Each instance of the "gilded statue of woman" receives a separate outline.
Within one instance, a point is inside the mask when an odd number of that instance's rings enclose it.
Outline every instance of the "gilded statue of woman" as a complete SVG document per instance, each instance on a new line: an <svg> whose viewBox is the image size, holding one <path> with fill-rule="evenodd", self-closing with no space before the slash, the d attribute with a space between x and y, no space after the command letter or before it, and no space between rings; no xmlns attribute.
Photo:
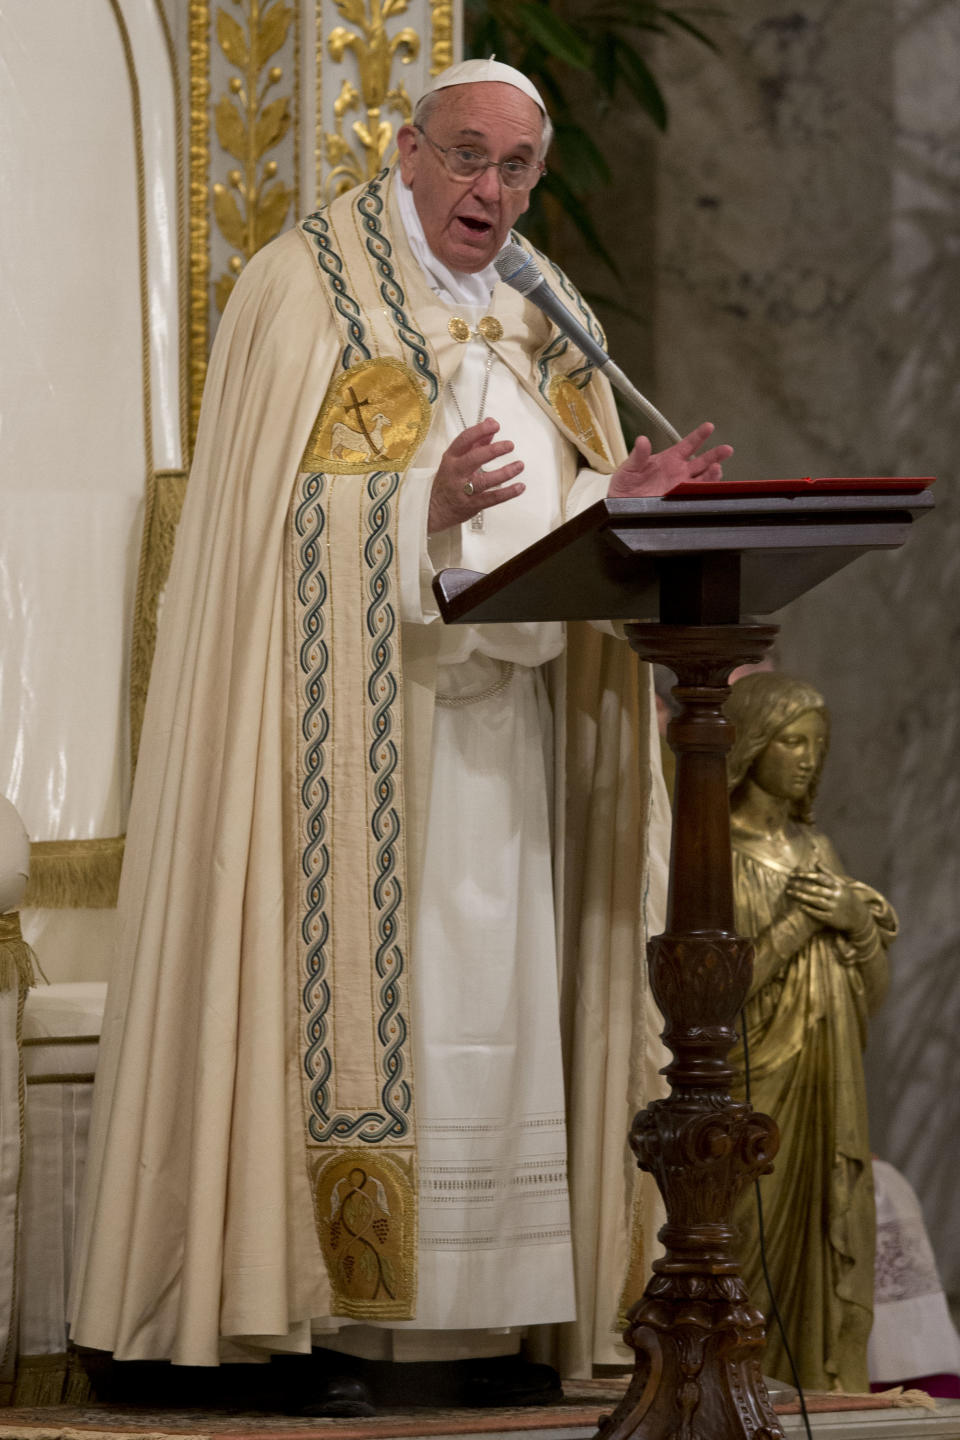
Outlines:
<svg viewBox="0 0 960 1440"><path fill-rule="evenodd" d="M739 933L756 938L754 973L745 1013L751 1103L777 1120L782 1136L774 1172L760 1181L769 1273L802 1385L811 1389L862 1392L868 1389L866 1350L872 1319L875 1217L862 1054L868 1016L879 1006L887 986L887 949L898 928L894 911L878 892L846 875L831 842L812 824L812 805L828 746L829 718L821 695L808 685L774 673L754 673L735 683L726 709L737 730L729 768L736 919ZM769 1319L765 1372L788 1381L792 1378L761 1269L755 1189L751 1185L741 1196L735 1216L746 1283L753 1301ZM734 1097L745 1099L743 1042L730 1055L739 1073Z"/></svg>

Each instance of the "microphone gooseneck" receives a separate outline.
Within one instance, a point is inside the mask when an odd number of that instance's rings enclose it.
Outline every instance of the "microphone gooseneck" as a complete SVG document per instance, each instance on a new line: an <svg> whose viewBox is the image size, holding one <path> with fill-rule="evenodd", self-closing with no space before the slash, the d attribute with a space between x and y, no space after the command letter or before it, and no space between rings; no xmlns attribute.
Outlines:
<svg viewBox="0 0 960 1440"><path fill-rule="evenodd" d="M532 256L518 244L512 243L503 248L495 258L494 265L501 279L540 308L557 327L582 351L586 358L605 374L615 388L638 409L662 428L672 441L679 441L681 436L652 403L641 394L603 348L551 290Z"/></svg>

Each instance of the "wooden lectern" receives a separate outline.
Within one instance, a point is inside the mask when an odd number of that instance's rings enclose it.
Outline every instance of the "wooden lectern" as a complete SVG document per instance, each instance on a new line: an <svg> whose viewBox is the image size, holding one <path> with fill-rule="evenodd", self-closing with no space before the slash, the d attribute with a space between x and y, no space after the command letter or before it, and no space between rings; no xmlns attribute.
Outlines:
<svg viewBox="0 0 960 1440"><path fill-rule="evenodd" d="M623 1401L600 1429L598 1440L770 1440L781 1435L761 1374L764 1339L763 1317L749 1303L732 1248L731 1212L741 1189L769 1169L779 1143L773 1120L731 1100L728 1055L752 976L752 943L735 935L726 757L734 736L722 710L734 668L761 660L779 627L742 618L776 611L867 551L901 546L914 523L933 503L923 481L795 483L793 494L722 496L734 488L720 483L702 498L603 500L488 575L447 569L433 583L447 624L572 619L626 620L627 639L640 658L665 664L676 674L679 711L667 733L677 761L666 933L649 940L651 988L665 1020L663 1037L674 1057L666 1069L671 1093L635 1115L629 1140L640 1167L656 1176L668 1217L659 1235L665 1247L641 1301L631 1310L624 1338L637 1354L634 1375Z"/></svg>

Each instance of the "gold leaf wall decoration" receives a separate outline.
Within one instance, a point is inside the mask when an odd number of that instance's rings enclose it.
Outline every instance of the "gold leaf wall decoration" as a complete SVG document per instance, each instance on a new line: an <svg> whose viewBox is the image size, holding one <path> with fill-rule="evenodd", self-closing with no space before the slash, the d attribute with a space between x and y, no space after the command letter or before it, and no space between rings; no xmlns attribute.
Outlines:
<svg viewBox="0 0 960 1440"><path fill-rule="evenodd" d="M189 337L190 349L189 404L191 449L196 430L209 348L221 311L237 277L257 248L305 212L375 172L392 158L396 128L412 114L412 101L435 71L454 60L459 43L462 0L176 0L187 11L189 54ZM309 174L301 168L300 145L310 133ZM401 62L408 78L399 84ZM330 31L340 32L330 49Z"/></svg>
<svg viewBox="0 0 960 1440"><path fill-rule="evenodd" d="M188 454L192 453L198 425L201 399L206 374L209 337L210 225L208 211L210 156L210 49L208 0L190 0L189 21L189 303L189 437Z"/></svg>
<svg viewBox="0 0 960 1440"><path fill-rule="evenodd" d="M328 51L335 63L343 63L348 51L355 57L359 88L350 79L344 79L333 108L335 129L324 136L326 161L329 167L324 196L331 198L374 176L382 167L394 134L394 124L382 117L385 109L400 114L402 124L410 120L414 106L402 82L391 87L391 75L398 56L402 64L409 64L419 55L420 37L408 26L390 36L385 22L408 11L408 0L333 0L343 20L358 28L351 30L339 25L329 34ZM356 110L361 113L350 127L351 139L345 133L346 117Z"/></svg>
<svg viewBox="0 0 960 1440"><path fill-rule="evenodd" d="M230 66L240 73L230 77L227 92L220 97L214 110L214 125L221 147L239 163L227 173L227 182L213 185L213 210L218 228L234 252L226 270L217 280L214 293L218 309L222 311L244 263L283 228L295 192L277 178L278 161L265 158L287 135L292 121L289 96L266 97L284 78L283 66L267 64L284 45L295 12L284 0L233 0L241 19L220 8L217 15L216 32L219 46Z"/></svg>
<svg viewBox="0 0 960 1440"><path fill-rule="evenodd" d="M454 63L454 25L453 0L431 0L432 22L430 75L435 76Z"/></svg>

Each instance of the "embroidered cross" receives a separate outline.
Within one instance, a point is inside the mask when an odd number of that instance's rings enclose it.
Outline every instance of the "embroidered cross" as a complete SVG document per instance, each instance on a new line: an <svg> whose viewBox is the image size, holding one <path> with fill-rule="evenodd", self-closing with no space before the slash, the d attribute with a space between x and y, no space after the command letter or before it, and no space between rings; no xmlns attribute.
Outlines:
<svg viewBox="0 0 960 1440"><path fill-rule="evenodd" d="M374 438L368 429L365 420L362 407L369 406L370 402L369 398L359 399L353 386L349 386L347 391L353 403L344 407L345 413L355 414L360 431L374 455L380 455L384 453L382 448Z"/></svg>

